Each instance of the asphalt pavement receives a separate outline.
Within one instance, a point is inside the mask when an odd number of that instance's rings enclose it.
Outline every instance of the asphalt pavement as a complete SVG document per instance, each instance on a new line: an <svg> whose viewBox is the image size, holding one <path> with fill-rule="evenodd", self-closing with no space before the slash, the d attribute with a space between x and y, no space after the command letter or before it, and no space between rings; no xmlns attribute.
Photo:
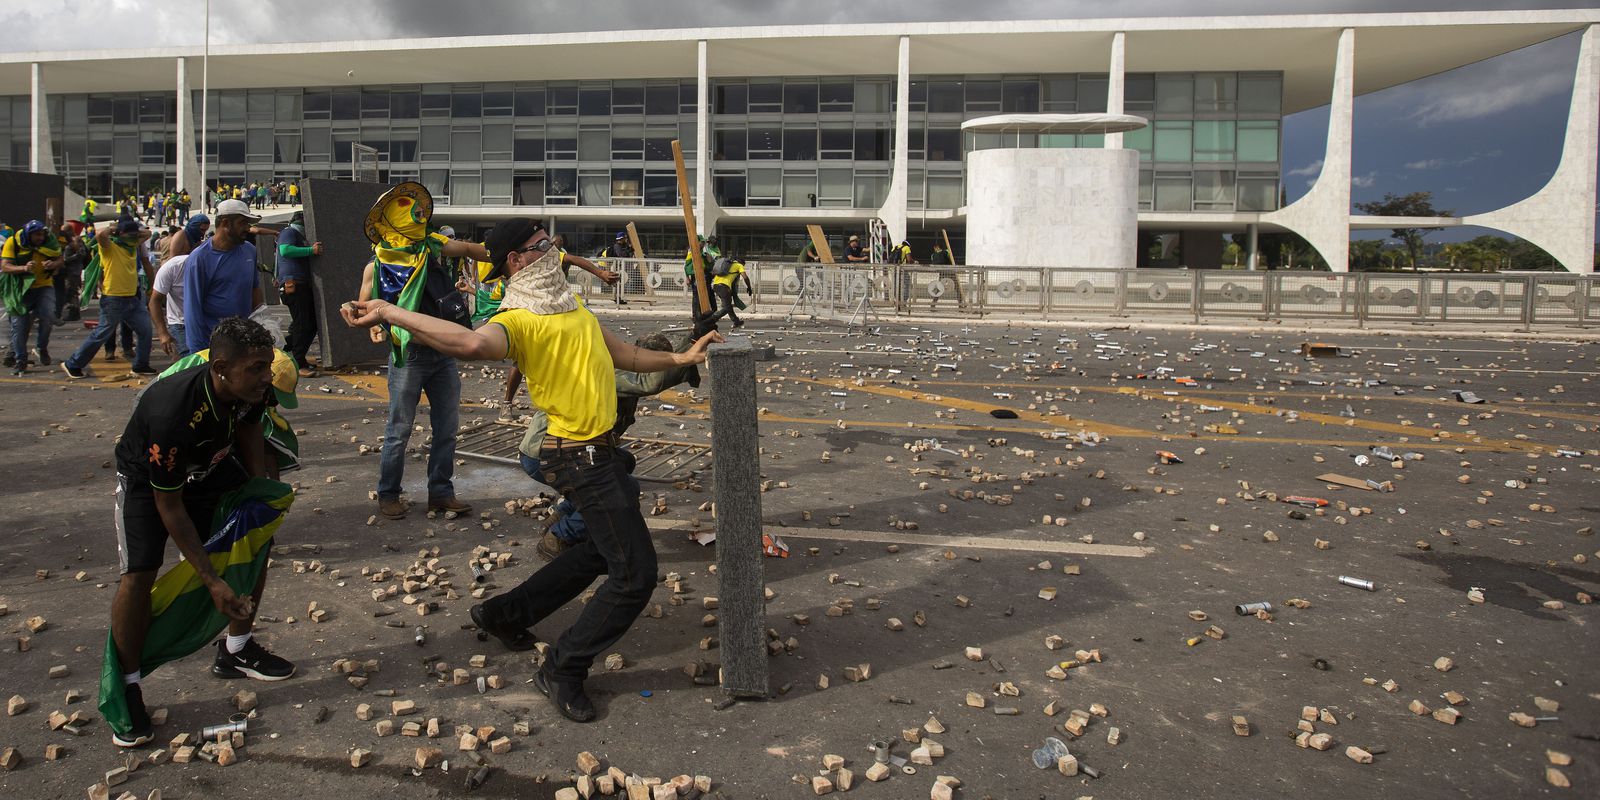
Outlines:
<svg viewBox="0 0 1600 800"><path fill-rule="evenodd" d="M457 491L475 513L454 521L422 514L427 416L419 413L405 484L419 503L407 520L372 519L387 386L374 369L302 380L293 421L303 448L296 503L279 534L257 636L301 668L294 680L245 686L209 676L208 649L148 676L145 698L169 713L155 744L229 718L239 689L256 690L260 701L236 765L144 763L109 796L282 798L288 796L551 797L571 783L581 751L637 777L708 776L722 798L810 797L827 755L841 755L861 797L928 798L938 775L960 779L955 798L1196 797L1588 797L1600 786L1600 703L1591 595L1600 594L1595 464L1600 461L1600 353L1592 340L1421 331L1387 334L1149 329L1125 322L1064 328L886 322L866 331L829 323L756 319L738 333L775 350L758 368L764 520L790 555L766 560L773 697L727 705L717 686L697 685L686 666L716 661L714 549L691 538L712 528L710 474L685 468L643 487L664 578L647 612L589 681L601 718L588 726L563 721L530 684L535 659L477 639L469 621L472 551L510 554L486 591L503 590L544 564L535 553L548 491L511 465L458 453ZM0 380L5 534L0 549L0 695L24 697L28 707L0 724L0 748L16 747L21 764L0 774L0 790L22 797L78 797L124 760L99 720L77 738L48 727L51 711L92 716L117 562L112 527L112 449L142 383L120 362L95 361L91 380L70 383L57 367ZM645 404L635 437L711 446L706 391L681 387ZM517 436L495 423L504 364L464 365L463 424L484 440ZM869 783L873 740L894 741L893 757L912 758L912 737L937 740L945 755ZM478 752L492 768L481 788L465 786L478 765L459 746L458 725L510 737L509 753ZM418 712L392 722L440 720L440 738L377 735L393 700L415 700ZM1032 756L1052 736L1099 777L1035 768ZM596 311L629 338L675 321ZM372 597L433 560L434 585ZM412 770L417 748L440 747L449 766ZM336 661L379 662L357 689ZM568 607L535 629L551 640L577 615ZM52 351L64 357L83 331L60 329ZM1302 729L1329 736L1326 751L1296 745ZM1308 358L1300 345L1322 338L1339 352ZM1269 601L1270 614L1239 616L1236 605ZM366 767L349 765L354 748L372 751ZM438 607L420 617L406 596Z"/></svg>

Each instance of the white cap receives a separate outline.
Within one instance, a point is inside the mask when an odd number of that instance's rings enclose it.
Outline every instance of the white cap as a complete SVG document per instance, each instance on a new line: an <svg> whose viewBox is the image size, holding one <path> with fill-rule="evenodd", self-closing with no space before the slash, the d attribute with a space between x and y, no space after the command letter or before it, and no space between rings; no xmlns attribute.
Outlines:
<svg viewBox="0 0 1600 800"><path fill-rule="evenodd" d="M215 217L219 219L230 216L241 216L252 222L258 222L262 217L250 213L249 206L241 200L233 199L227 199L218 204Z"/></svg>

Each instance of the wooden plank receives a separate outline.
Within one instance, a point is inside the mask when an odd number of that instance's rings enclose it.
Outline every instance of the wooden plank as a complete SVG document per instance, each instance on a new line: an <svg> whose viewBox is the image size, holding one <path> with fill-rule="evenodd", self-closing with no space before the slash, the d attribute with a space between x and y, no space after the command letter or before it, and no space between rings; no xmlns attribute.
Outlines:
<svg viewBox="0 0 1600 800"><path fill-rule="evenodd" d="M766 532L784 539L798 539L895 544L903 545L1089 556L1142 557L1155 553L1152 547L1097 544L989 536L956 536L827 528L797 528L766 525ZM681 530L686 531L715 530L714 522L697 529L687 520L662 520L658 518L650 521L651 530Z"/></svg>
<svg viewBox="0 0 1600 800"><path fill-rule="evenodd" d="M946 250L946 252L952 266L953 266L957 263L954 258L954 253L946 230L942 229L940 231Z"/></svg>
<svg viewBox="0 0 1600 800"><path fill-rule="evenodd" d="M654 295L654 289L649 284L648 265L643 262L646 257L634 223L631 221L626 224L626 232L635 258L639 259L638 269L641 282L647 295Z"/></svg>
<svg viewBox="0 0 1600 800"><path fill-rule="evenodd" d="M1366 480L1346 476L1335 473L1325 473L1316 477L1316 480L1331 484L1353 488L1362 490L1373 491L1373 487L1368 485Z"/></svg>
<svg viewBox="0 0 1600 800"><path fill-rule="evenodd" d="M814 248L821 262L830 265L835 263L831 249L827 242L821 226L810 223L807 228Z"/></svg>
<svg viewBox="0 0 1600 800"><path fill-rule="evenodd" d="M679 194L681 199L688 243L691 257L697 309L699 316L710 315L712 308L708 286L709 282L700 242L697 235L693 201L689 188L681 141L674 139L672 144ZM702 170L710 165L700 165Z"/></svg>

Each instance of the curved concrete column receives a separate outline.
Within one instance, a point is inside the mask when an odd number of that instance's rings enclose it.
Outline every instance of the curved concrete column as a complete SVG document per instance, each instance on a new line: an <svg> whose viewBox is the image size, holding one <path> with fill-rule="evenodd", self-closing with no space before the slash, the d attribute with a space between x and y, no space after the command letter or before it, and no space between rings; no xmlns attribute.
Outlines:
<svg viewBox="0 0 1600 800"><path fill-rule="evenodd" d="M1136 260L1139 152L1127 149L987 149L968 153L967 251L982 254L982 264L999 267L1133 268Z"/></svg>
<svg viewBox="0 0 1600 800"><path fill-rule="evenodd" d="M1123 114L1125 106L1125 33L1119 31L1113 36L1110 54L1107 106L1107 113L1117 115ZM1110 133L1105 135L1104 149L1122 149L1124 133Z"/></svg>
<svg viewBox="0 0 1600 800"><path fill-rule="evenodd" d="M1578 57L1569 116L1561 159L1555 172L1545 186L1528 198L1501 209L1462 218L1463 224L1495 228L1528 241L1544 249L1570 272L1594 273L1597 148L1597 132L1600 128L1600 54L1596 48L1597 25L1591 25L1584 31Z"/></svg>
<svg viewBox="0 0 1600 800"><path fill-rule="evenodd" d="M1351 201L1354 29L1342 30L1338 42L1325 153L1320 174L1316 182L1304 196L1283 209L1262 215L1261 221L1278 224L1302 236L1323 258L1334 272L1348 272L1349 224Z"/></svg>
<svg viewBox="0 0 1600 800"><path fill-rule="evenodd" d="M200 175L195 143L194 118L186 58L180 56L176 61L176 92L177 96L176 135L176 188L188 191L198 207L203 207Z"/></svg>
<svg viewBox="0 0 1600 800"><path fill-rule="evenodd" d="M29 171L40 174L56 174L53 157L53 146L49 122L47 96L44 89L42 73L42 64L36 62L31 64L31 99L30 156Z"/></svg>
<svg viewBox="0 0 1600 800"><path fill-rule="evenodd" d="M897 244L908 236L908 213L907 208L908 186L909 110L909 102L903 101L897 102L893 161L890 186L878 216L884 223L892 240ZM897 98L909 98L909 82L910 36L901 36L899 40L897 70Z"/></svg>

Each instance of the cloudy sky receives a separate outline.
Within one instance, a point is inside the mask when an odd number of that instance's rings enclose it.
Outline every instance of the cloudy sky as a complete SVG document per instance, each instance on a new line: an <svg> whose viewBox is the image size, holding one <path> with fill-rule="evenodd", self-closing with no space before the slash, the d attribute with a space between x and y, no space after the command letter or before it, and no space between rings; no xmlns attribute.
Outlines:
<svg viewBox="0 0 1600 800"><path fill-rule="evenodd" d="M1489 0L1122 0L1113 6L1097 0L814 0L802 3L773 0L567 0L212 0L212 42L253 43L341 39L781 24L1139 16L1510 9L1600 6L1600 2ZM1377 199L1387 192L1433 191L1438 207L1466 214L1496 208L1535 192L1553 172L1560 151L1578 43L1576 34L1356 100L1355 200ZM0 37L0 51L146 47L200 44L204 0L0 0L0 29L29 35ZM1285 123L1284 182L1291 199L1303 193L1317 174L1326 122L1326 108L1291 116ZM1465 229L1438 237L1445 241L1478 233Z"/></svg>

